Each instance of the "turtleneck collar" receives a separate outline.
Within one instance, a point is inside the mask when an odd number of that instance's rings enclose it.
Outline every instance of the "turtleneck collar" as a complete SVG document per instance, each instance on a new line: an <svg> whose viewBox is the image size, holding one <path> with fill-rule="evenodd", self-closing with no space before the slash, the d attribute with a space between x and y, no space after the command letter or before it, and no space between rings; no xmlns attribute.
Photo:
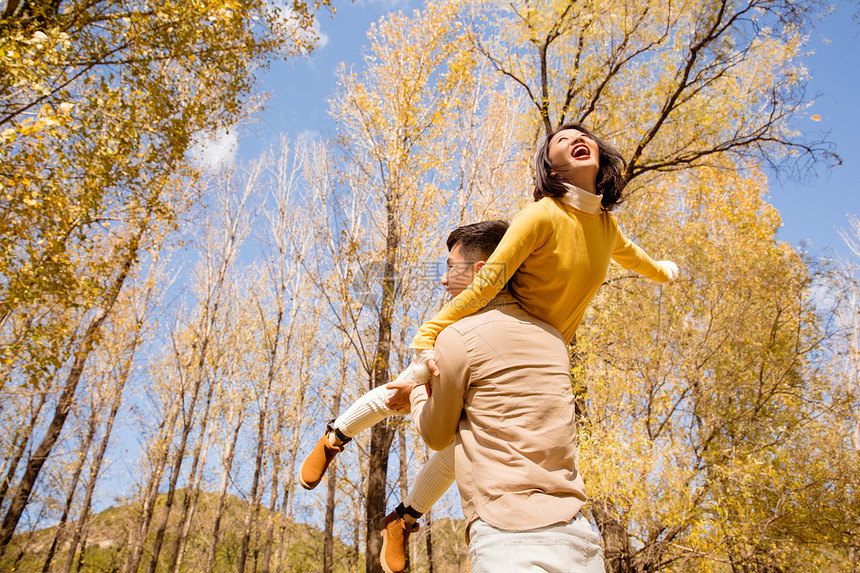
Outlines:
<svg viewBox="0 0 860 573"><path fill-rule="evenodd" d="M599 214L601 211L601 203L602 195L590 193L580 188L567 183L563 183L567 191L565 195L559 198L563 202L579 210L588 214Z"/></svg>

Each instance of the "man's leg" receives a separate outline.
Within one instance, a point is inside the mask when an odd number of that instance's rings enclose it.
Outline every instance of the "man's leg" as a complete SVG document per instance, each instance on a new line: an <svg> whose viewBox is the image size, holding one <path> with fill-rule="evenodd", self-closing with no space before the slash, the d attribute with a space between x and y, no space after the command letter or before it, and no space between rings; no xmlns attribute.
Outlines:
<svg viewBox="0 0 860 573"><path fill-rule="evenodd" d="M480 519L472 523L470 530L470 572L475 573L496 573L500 571L527 572L538 570L554 573L604 573L603 557L598 535L586 518L580 513L568 523L550 526L523 532L506 531L495 528Z"/></svg>

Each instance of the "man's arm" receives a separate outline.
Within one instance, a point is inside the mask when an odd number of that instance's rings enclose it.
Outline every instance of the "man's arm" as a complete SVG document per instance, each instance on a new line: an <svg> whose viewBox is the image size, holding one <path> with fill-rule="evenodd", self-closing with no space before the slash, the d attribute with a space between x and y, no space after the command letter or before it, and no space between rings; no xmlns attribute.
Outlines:
<svg viewBox="0 0 860 573"><path fill-rule="evenodd" d="M464 404L465 394L469 384L469 366L464 344L461 335L452 327L447 327L438 337L436 347L436 359L441 372L441 378L435 376L432 381L433 387L432 396L428 397L426 388L423 384L413 389L410 396L412 417L419 432L432 450L442 450L454 441Z"/></svg>

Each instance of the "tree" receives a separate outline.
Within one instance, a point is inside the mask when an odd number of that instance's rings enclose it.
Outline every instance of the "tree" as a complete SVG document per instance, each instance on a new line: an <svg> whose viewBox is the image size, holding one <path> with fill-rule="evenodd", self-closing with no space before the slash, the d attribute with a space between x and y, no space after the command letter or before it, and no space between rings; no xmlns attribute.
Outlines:
<svg viewBox="0 0 860 573"><path fill-rule="evenodd" d="M123 403L124 391L131 375L135 357L145 333L147 314L157 295L155 286L161 283L164 262L157 257L151 261L148 278L139 290L132 291L132 300L127 303L130 316L123 321L118 321L120 327L127 329L123 336L116 336L121 346L107 346L107 351L115 350L116 354L106 360L113 365L112 381L114 386L104 399L110 399L110 407L106 419L102 425L102 434L90 464L86 486L78 518L74 525L72 538L63 568L64 573L69 573L72 569L78 550L84 543L84 531L89 519L97 482L120 407ZM76 568L81 569L82 565L79 561Z"/></svg>
<svg viewBox="0 0 860 573"><path fill-rule="evenodd" d="M841 230L840 234L854 257L853 263L840 268L833 279L836 287L835 292L841 295L836 297L832 306L839 325L844 343L838 347L845 377L845 388L851 394L860 398L860 316L860 300L860 277L857 272L857 259L860 259L860 218L852 214L848 218L849 230ZM852 441L854 449L860 452L860 409L855 409L853 416L853 430Z"/></svg>
<svg viewBox="0 0 860 573"><path fill-rule="evenodd" d="M788 154L796 160L813 161L835 159L825 141L806 141L789 127L789 121L805 109L804 88L806 73L800 61L805 31L819 14L817 1L789 2L782 0L721 0L705 3L665 3L647 0L621 0L600 4L560 0L539 7L528 2L481 5L471 17L471 43L501 75L516 84L534 112L532 118L546 132L570 120L585 123L626 152L628 179L707 164L715 156L743 157L753 155L774 165Z"/></svg>
<svg viewBox="0 0 860 573"><path fill-rule="evenodd" d="M364 265L360 275L341 274L350 283L361 276L369 286L371 322L354 311L342 328L351 336L372 324L376 340L372 345L353 338L353 346L373 388L388 381L392 353L404 350L398 340L410 340L417 324L438 302L439 266L433 265L446 230L466 222L510 212L524 201L524 195L511 190L521 186L523 157L516 147L519 115L509 92L499 85L466 47L463 27L457 19L460 2L433 4L410 15L390 14L369 31L370 50L360 75L343 68L332 112L339 129L338 144L344 155L344 181L348 197L368 197L357 204L365 209L352 215L363 226L363 235L348 235L348 256ZM394 426L379 423L372 431L367 490L367 571L378 571L379 540L376 523L384 515L388 455L394 436ZM341 310L330 303L330 312L337 315ZM350 226L336 224L333 233Z"/></svg>
<svg viewBox="0 0 860 573"><path fill-rule="evenodd" d="M47 392L59 375L65 380L56 384L57 408L38 425L44 435L25 465L0 527L0 556L5 550L42 470L62 431L88 359L126 283L154 234L174 226L176 216L192 198L180 192L194 175L186 151L208 133L232 126L243 114L254 84L254 70L267 64L273 56L302 53L313 46L312 13L306 3L296 0L289 11L280 11L264 1L163 3L18 0L7 2L0 17L0 158L0 278L0 359L4 366L3 387L28 385Z"/></svg>
<svg viewBox="0 0 860 573"><path fill-rule="evenodd" d="M43 466L58 440L68 415L87 360L98 340L103 323L107 320L137 259L141 241L149 229L152 204L147 209L125 236L121 235L115 248L119 265L111 283L106 288L104 306L98 309L85 319L79 347L74 351L73 358L51 419L38 445L29 458L14 495L11 499L0 529L0 557L2 555L28 502L32 491Z"/></svg>
<svg viewBox="0 0 860 573"><path fill-rule="evenodd" d="M764 199L765 179L760 175L743 177L727 166L664 179L659 187L669 190L683 182L687 199L683 214L669 200L639 209L644 241L683 256L690 277L680 289L658 289L616 273L595 303L594 321L581 331L578 347L588 382L589 418L584 426L583 468L601 520L621 532L620 542L606 547L613 571L706 568L709 560L725 560L740 570L775 567L785 570L807 567L821 557L833 564L835 555L821 553L824 546L846 547L853 501L832 491L835 482L852 489L854 478L845 472L844 430L832 425L844 399L829 391L829 372L818 365L824 337L809 291L811 277L802 258L774 238L780 219ZM816 499L839 508L840 517L818 509ZM713 201L714 182L728 183Z"/></svg>
<svg viewBox="0 0 860 573"><path fill-rule="evenodd" d="M333 113L339 123L340 142L348 159L353 166L351 186L368 188L376 208L366 214L375 230L363 248L382 254L371 259L378 264L379 303L374 309L377 342L361 358L372 388L388 383L393 323L397 307L405 302L407 276L426 248L423 241L439 208L432 173L444 165L443 151L434 137L441 118L453 104L459 87L464 83L471 57L457 50L456 29L451 25L452 8L430 6L414 19L392 14L369 31L372 57L366 59L367 68L361 77L343 70L340 74L340 87ZM367 572L379 571L380 538L377 534L377 523L385 514L385 490L389 452L394 434L394 429L385 422L372 427L369 476L367 487Z"/></svg>
<svg viewBox="0 0 860 573"><path fill-rule="evenodd" d="M7 2L0 25L0 41L3 49L0 118L2 133L3 236L0 262L4 285L0 315L4 324L31 304L49 301L66 306L83 305L103 287L95 278L109 273L86 255L86 250L106 238L106 228L124 220L123 207L146 202L151 188L166 188L163 182L183 173L188 149L201 136L232 125L239 118L254 82L253 67L266 64L275 53L299 53L310 47L309 23L299 10L296 21L285 21L264 2L248 2L240 11L220 2L184 3L181 7L123 3L105 0L96 2ZM42 366L57 353L45 353L36 340L22 340L5 350L8 357L17 356L34 383ZM168 196L154 197L158 216L169 219L175 206Z"/></svg>
<svg viewBox="0 0 860 573"><path fill-rule="evenodd" d="M526 150L544 133L567 121L583 121L628 156L628 215L621 215L626 231L652 252L669 254L691 271L691 287L686 297L613 274L596 303L593 321L583 325L575 351L584 443L599 495L594 507L612 569L645 571L723 558L737 567L782 567L792 562L774 541L782 535L800 545L802 535L785 520L813 491L830 500L827 489L845 478L841 461L828 469L825 460L842 459L839 432L824 432L818 419L833 406L821 398L825 379L816 359L824 337L809 298L810 281L805 262L775 240L775 214L766 204L762 168L795 168L838 159L825 141L809 141L788 125L805 107L802 55L804 34L819 13L817 2L752 1L673 4L623 1L600 4L565 1L541 4L521 2L433 6L455 12L477 55L469 70L488 66L530 106L519 141ZM366 130L352 140L374 144L374 134L395 132L373 116L375 97L395 99L399 76L392 74L384 85L365 83L373 91L360 99L340 98L337 109L352 105ZM846 546L845 530L826 526L824 518L813 546ZM821 471L813 478L797 480L789 465L799 459ZM401 71L374 43L374 58L363 78L371 78L376 62ZM713 515L707 509L723 496L760 503L723 504L725 514ZM616 494L620 462L630 464L621 482L639 487ZM704 542L706 524L721 523L721 537ZM443 117L456 117L466 99L449 96L452 106ZM749 481L752 459L771 468ZM666 493L691 490L691 495L666 501ZM666 511L647 505L656 498L666 502ZM523 161L513 181L526 181ZM606 339L621 329L626 343ZM434 53L430 41L423 46L424 54ZM430 163L424 173L441 174ZM609 392L605 380L619 381ZM683 368L695 363L694 375ZM846 497L835 505L851 505Z"/></svg>
<svg viewBox="0 0 860 573"><path fill-rule="evenodd" d="M826 142L810 141L790 129L789 121L803 112L805 73L801 61L804 34L819 13L816 2L751 1L667 4L647 1L596 3L561 1L543 4L521 2L477 4L462 12L472 46L503 80L515 86L530 109L531 138L522 142L531 149L540 135L568 121L581 121L619 148L627 159L628 207L619 215L625 230L652 253L676 259L691 275L683 297L671 290L659 291L614 273L595 302L594 318L582 326L573 354L582 420L584 464L611 569L621 571L659 570L687 560L701 564L709 551L726 551L735 567L781 567L788 561L772 539L784 534L800 544L800 532L764 517L769 509L802 506L805 488L840 482L839 471L823 471L812 481L794 480L788 460L801 453L782 443L789 438L816 468L825 469L815 450L834 452L839 436L829 433L821 441L802 439L830 406L822 400L791 401L785 394L818 396L824 382L814 359L822 344L804 262L775 241L774 213L765 205L762 167L796 167L837 159ZM741 450L758 452L740 458L774 464L755 481L737 482L737 454ZM697 545L703 534L696 525L704 522L723 524L726 547ZM706 507L732 494L761 503L722 507L723 516L708 514ZM821 527L816 544L843 544L846 537L833 528ZM721 366L701 379L701 367L719 358ZM717 391L712 384L730 380L741 386ZM667 492L692 491L687 497L667 499ZM683 369L698 363L695 380ZM755 371L761 380L743 383ZM786 433L777 438L771 425Z"/></svg>

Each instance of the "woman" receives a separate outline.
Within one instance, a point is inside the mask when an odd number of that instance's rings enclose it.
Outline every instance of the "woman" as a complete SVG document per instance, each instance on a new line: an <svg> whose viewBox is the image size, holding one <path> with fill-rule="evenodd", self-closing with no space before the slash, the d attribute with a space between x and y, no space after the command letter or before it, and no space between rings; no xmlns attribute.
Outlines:
<svg viewBox="0 0 860 573"><path fill-rule="evenodd" d="M500 243L466 290L451 299L432 319L421 326L411 345L419 354L419 358L387 388L407 393L415 384L429 382L429 376L420 376L428 359L429 368L439 374L431 353L436 337L446 326L481 309L507 285L524 310L556 328L567 342L571 341L593 296L605 279L610 259L657 282L672 282L678 274L677 265L670 261L655 261L624 236L610 211L622 201L625 162L619 152L578 124L566 124L546 137L536 156L534 202L516 215ZM398 414L391 396L380 388L367 393L330 425L302 467L300 480L303 484L319 482L331 460L351 437L388 415ZM413 508L401 505L383 521L383 565L388 572L401 570L409 533L418 529L415 521L421 514ZM440 460L422 470L414 489L443 494L453 481L453 463L441 463L442 455ZM450 446L443 452L445 461L451 458Z"/></svg>

